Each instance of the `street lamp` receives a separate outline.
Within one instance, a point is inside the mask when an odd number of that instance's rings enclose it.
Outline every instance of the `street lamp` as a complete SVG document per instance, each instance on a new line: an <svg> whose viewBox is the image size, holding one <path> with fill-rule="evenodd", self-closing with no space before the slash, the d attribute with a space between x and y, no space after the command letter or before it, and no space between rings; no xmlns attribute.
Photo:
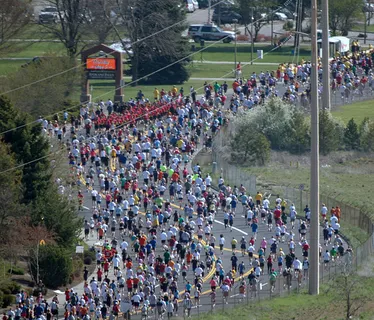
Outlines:
<svg viewBox="0 0 374 320"><path fill-rule="evenodd" d="M235 55L234 69L235 73L234 74L235 79L237 75L237 25L238 21L237 19L233 19L235 35L235 52L234 57Z"/></svg>
<svg viewBox="0 0 374 320"><path fill-rule="evenodd" d="M253 65L253 61L254 47L254 40L253 31L254 15L254 9L255 8L251 7L251 41L252 39L251 44L251 65Z"/></svg>

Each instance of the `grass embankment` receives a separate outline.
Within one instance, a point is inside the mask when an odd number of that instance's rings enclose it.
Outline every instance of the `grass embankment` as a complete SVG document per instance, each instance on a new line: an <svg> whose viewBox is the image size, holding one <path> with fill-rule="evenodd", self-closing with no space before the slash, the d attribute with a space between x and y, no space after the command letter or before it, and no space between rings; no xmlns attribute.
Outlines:
<svg viewBox="0 0 374 320"><path fill-rule="evenodd" d="M320 295L316 296L310 296L304 291L299 294L294 294L284 297L279 297L269 300L264 300L247 305L244 303L235 308L228 308L224 311L218 311L214 313L204 314L199 316L199 320L220 320L237 319L260 320L279 320L290 319L294 320L315 319L333 320L346 319L345 306L346 302L342 293L330 288L329 284L321 286ZM373 315L372 311L374 302L372 297L374 281L374 278L361 276L359 279L360 284L364 284L367 289L363 297L367 296L365 302L352 319L358 319L369 320L373 319ZM357 296L356 292L351 296Z"/></svg>
<svg viewBox="0 0 374 320"><path fill-rule="evenodd" d="M333 115L341 119L346 123L353 117L357 124L360 124L365 117L370 117L368 118L374 119L374 104L373 100L366 100L368 101L357 102L352 104L346 105L340 107L335 111L332 112ZM374 100L374 95L373 98Z"/></svg>

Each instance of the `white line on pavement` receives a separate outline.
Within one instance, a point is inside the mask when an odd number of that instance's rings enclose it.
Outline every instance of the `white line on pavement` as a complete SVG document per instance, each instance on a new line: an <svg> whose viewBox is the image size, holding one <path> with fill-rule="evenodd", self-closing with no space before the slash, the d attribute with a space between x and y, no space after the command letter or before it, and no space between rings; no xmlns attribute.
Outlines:
<svg viewBox="0 0 374 320"><path fill-rule="evenodd" d="M245 232L235 227L233 227L231 228L243 234L248 236L248 233ZM220 221L216 220L213 221L219 224L224 225L224 223Z"/></svg>

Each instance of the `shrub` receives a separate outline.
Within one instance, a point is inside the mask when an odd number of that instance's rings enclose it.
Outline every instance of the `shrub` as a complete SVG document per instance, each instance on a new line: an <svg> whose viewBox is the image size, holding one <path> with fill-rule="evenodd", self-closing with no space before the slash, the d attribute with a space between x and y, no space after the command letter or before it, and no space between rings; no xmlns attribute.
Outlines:
<svg viewBox="0 0 374 320"><path fill-rule="evenodd" d="M84 259L84 264L87 265L91 265L92 263L92 258L90 256L86 256Z"/></svg>
<svg viewBox="0 0 374 320"><path fill-rule="evenodd" d="M10 294L6 294L3 296L2 307L5 308L15 303L15 296Z"/></svg>
<svg viewBox="0 0 374 320"><path fill-rule="evenodd" d="M73 270L72 260L70 253L67 249L60 247L56 245L46 245L44 246L40 246L39 253L39 271L40 278L47 287L56 288L62 285L66 285ZM33 250L30 255L30 272L36 280L37 277L36 266L36 254Z"/></svg>
<svg viewBox="0 0 374 320"><path fill-rule="evenodd" d="M11 268L13 269L8 269L8 273L10 274L17 275L24 275L24 270L22 268L18 267L14 266L16 267Z"/></svg>
<svg viewBox="0 0 374 320"><path fill-rule="evenodd" d="M290 21L285 22L283 26L283 28L285 31L289 31L294 29L294 22L292 20L288 20Z"/></svg>
<svg viewBox="0 0 374 320"><path fill-rule="evenodd" d="M0 291L1 291L5 294L15 294L19 292L21 288L20 284L16 283L18 282L7 280L6 280L0 283Z"/></svg>

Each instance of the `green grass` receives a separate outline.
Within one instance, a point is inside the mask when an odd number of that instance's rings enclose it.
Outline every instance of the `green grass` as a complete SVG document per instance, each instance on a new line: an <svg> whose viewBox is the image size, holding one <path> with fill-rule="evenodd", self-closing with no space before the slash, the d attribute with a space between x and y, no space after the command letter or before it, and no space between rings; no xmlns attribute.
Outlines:
<svg viewBox="0 0 374 320"><path fill-rule="evenodd" d="M374 104L373 100L367 100L369 101L364 101L351 104L342 106L338 108L338 110L332 112L334 116L335 116L341 119L345 122L348 122L352 117L358 123L359 123L366 117L370 117L368 118L374 119Z"/></svg>
<svg viewBox="0 0 374 320"><path fill-rule="evenodd" d="M50 54L54 54L61 55L66 54L66 51L62 43L58 42L35 42L25 47L24 49L17 52L14 52L7 54L7 57L16 58L22 57L23 58L29 58L31 59L36 56L42 56Z"/></svg>
<svg viewBox="0 0 374 320"><path fill-rule="evenodd" d="M193 63L189 66L191 73L191 77L212 78L233 78L234 76L233 69L234 71L234 64L220 64L198 63ZM246 76L252 74L253 72L260 73L261 71L265 71L270 70L268 71L276 70L276 66L272 65L245 65L242 69L243 75Z"/></svg>
<svg viewBox="0 0 374 320"><path fill-rule="evenodd" d="M114 91L114 83L109 81L98 81L92 81L91 84L93 86L93 90L91 93L95 102L101 99L105 100L109 98L113 99ZM124 88L125 99L127 100L130 98L135 98L139 90L142 90L146 98L153 99L153 92L156 85L140 85L135 87L129 86ZM177 85L177 88L183 87L185 92L185 93L189 92L190 85L197 89L203 86L204 81L200 81L196 80L194 81L192 80L187 82L182 85ZM165 85L163 86L157 86L160 91L164 87L165 92L172 89L172 85ZM202 93L201 89L198 93Z"/></svg>
<svg viewBox="0 0 374 320"><path fill-rule="evenodd" d="M273 63L280 63L289 62L294 59L294 55L292 54L293 48L292 46L284 46L275 50L268 54L265 53L272 51L273 47L268 45L255 44L253 59L257 58L257 50L263 50L264 54L264 59L258 59L254 62ZM210 42L206 42L206 48L203 52L202 56L204 60L211 61L232 61L234 64L235 54L235 46L233 43L227 44L221 43L208 47ZM248 62L251 60L251 46L246 44L237 45L237 61ZM307 47L300 47L300 59L302 58L309 59L311 52ZM193 60L201 60L201 54L200 52L193 56ZM196 43L196 51L200 50L200 46Z"/></svg>
<svg viewBox="0 0 374 320"><path fill-rule="evenodd" d="M330 283L320 285L320 294L315 296L308 295L303 289L300 294L291 294L287 296L258 301L247 304L243 303L232 308L227 308L223 311L219 310L222 306L216 306L217 311L213 313L203 314L198 315L200 320L222 320L237 319L260 320L276 320L291 319L295 320L314 319L334 320L345 319L344 298L343 293L330 289ZM351 298L360 295L366 298L365 302L356 314L360 317L355 319L362 319L366 320L373 319L371 310L373 303L371 294L373 290L372 287L374 283L373 278L360 276L357 284L354 290ZM358 292L362 286L365 286L365 292Z"/></svg>
<svg viewBox="0 0 374 320"><path fill-rule="evenodd" d="M29 60L0 60L0 76L4 76L10 73L16 72L19 68Z"/></svg>
<svg viewBox="0 0 374 320"><path fill-rule="evenodd" d="M364 29L365 29L364 23L359 23L361 24L356 24L352 29L352 31L355 31L364 33ZM367 32L371 32L374 33L374 25L372 24L369 26L367 26ZM368 38L372 38L372 35L368 35ZM363 42L363 39L360 41Z"/></svg>

